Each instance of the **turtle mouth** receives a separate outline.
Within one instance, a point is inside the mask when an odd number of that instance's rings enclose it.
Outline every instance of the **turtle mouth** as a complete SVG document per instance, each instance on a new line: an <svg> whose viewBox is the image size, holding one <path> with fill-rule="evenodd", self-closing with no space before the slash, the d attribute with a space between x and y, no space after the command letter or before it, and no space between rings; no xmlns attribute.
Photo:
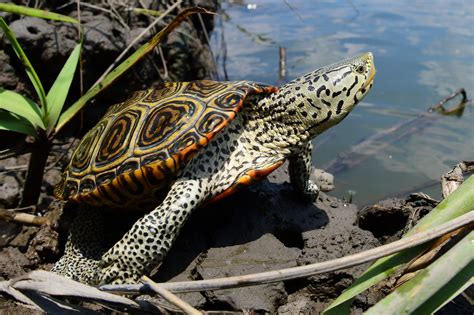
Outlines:
<svg viewBox="0 0 474 315"><path fill-rule="evenodd" d="M372 66L368 76L368 78L363 86L363 89L366 89L373 81L374 77L376 73L376 71L375 67Z"/></svg>

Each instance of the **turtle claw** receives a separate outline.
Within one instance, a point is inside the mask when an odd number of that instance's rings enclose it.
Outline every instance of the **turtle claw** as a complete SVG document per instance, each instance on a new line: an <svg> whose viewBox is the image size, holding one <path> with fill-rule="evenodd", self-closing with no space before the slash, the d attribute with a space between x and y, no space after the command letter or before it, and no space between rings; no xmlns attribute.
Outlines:
<svg viewBox="0 0 474 315"><path fill-rule="evenodd" d="M310 202L314 202L316 201L320 191L319 187L311 180L308 180L306 187L304 191L302 191L302 194L305 199Z"/></svg>
<svg viewBox="0 0 474 315"><path fill-rule="evenodd" d="M140 275L133 272L134 271L126 270L120 268L119 264L115 263L102 269L99 273L99 282L101 285L106 284L133 284L138 282Z"/></svg>
<svg viewBox="0 0 474 315"><path fill-rule="evenodd" d="M98 281L100 285L109 284L132 284L137 283L141 275L138 271L133 269L128 266L119 259L113 260L111 258L103 257L102 261L100 266L101 268L98 275Z"/></svg>

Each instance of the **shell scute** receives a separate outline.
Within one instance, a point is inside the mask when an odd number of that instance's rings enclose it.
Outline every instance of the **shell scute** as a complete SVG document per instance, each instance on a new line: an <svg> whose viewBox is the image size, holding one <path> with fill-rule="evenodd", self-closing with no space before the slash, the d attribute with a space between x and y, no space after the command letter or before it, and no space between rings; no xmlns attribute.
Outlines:
<svg viewBox="0 0 474 315"><path fill-rule="evenodd" d="M146 198L151 198L155 195L160 195L159 190L165 188L183 166L224 127L234 118L243 105L248 95L275 92L276 88L243 81L235 82L192 81L194 82L162 83L159 88L134 93L130 99L111 107L99 123L86 134L77 147L69 164L64 173L63 180L55 189L55 194L58 198L84 202L94 205L105 205L113 207L126 207Z"/></svg>

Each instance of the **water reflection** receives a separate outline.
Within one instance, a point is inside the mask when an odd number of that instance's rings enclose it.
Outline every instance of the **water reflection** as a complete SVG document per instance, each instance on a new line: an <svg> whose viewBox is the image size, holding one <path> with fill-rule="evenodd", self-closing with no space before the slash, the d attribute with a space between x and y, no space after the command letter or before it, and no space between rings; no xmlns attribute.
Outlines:
<svg viewBox="0 0 474 315"><path fill-rule="evenodd" d="M245 79L274 84L278 81L278 46L287 47L288 80L320 66L368 50L374 52L378 71L373 89L361 105L345 121L316 140L316 145L321 144L315 153L315 165L324 165L356 143L392 126L413 118L458 88L464 87L469 97L474 97L474 20L474 1L397 1L385 2L372 0L356 1L290 1L295 13L283 1L271 0L252 0L257 6L255 10L247 10L246 6L230 6L224 3L224 9L231 19L223 25L227 46L227 69L230 80ZM462 118L444 117L435 120L409 136L386 147L375 155L367 158L364 163L337 176L335 195L344 196L348 190L356 190L354 201L359 204L365 204L385 196L414 188L436 179L460 160L472 159L474 155L474 111L471 107L466 109ZM255 37L243 32L236 25L244 26L247 32L264 35L267 41L256 41ZM425 191L433 194L439 192L436 186Z"/></svg>

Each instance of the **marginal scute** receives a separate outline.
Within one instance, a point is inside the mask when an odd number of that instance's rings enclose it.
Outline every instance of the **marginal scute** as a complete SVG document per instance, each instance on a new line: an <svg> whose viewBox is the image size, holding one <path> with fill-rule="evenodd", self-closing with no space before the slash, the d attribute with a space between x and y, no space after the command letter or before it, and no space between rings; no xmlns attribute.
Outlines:
<svg viewBox="0 0 474 315"><path fill-rule="evenodd" d="M202 80L200 81L195 81L189 82L186 88L185 92L191 94L189 95L194 95L200 98L204 98L213 97L218 93L223 90L227 88L227 85L219 82L207 80Z"/></svg>
<svg viewBox="0 0 474 315"><path fill-rule="evenodd" d="M74 153L69 167L73 173L80 173L87 170L90 167L91 157L95 151L98 143L107 123L106 122L102 122L97 125L83 137L79 144Z"/></svg>
<svg viewBox="0 0 474 315"><path fill-rule="evenodd" d="M199 81L161 84L158 89L151 89L134 93L130 99L111 107L99 123L85 135L75 151L69 165L65 171L63 180L55 189L56 197L63 199L70 199L95 205L104 205L112 207L127 207L147 198L153 199L157 195L162 195L159 190L165 188L184 164L188 161L237 115L249 94L274 93L276 88L243 81L236 82Z"/></svg>

